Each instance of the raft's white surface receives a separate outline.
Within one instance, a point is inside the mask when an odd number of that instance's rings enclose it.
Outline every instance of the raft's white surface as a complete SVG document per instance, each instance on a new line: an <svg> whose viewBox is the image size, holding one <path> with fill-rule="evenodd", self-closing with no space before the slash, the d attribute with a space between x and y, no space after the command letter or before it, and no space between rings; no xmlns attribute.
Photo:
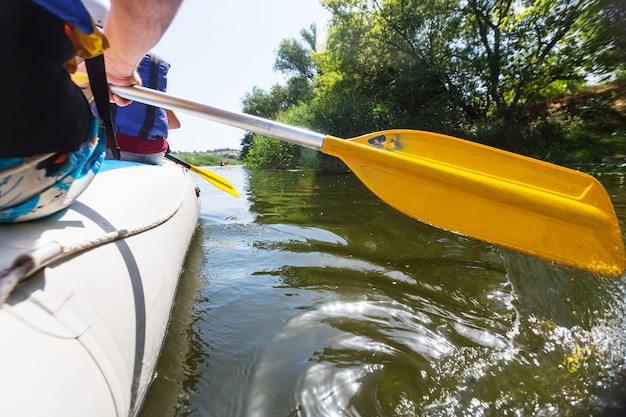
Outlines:
<svg viewBox="0 0 626 417"><path fill-rule="evenodd" d="M49 263L15 288L9 299L0 308L0 414L4 416L36 416L57 417L86 416L121 417L134 416L140 409L159 357L185 255L198 219L200 204L193 181L185 169L168 162L155 166L106 160L104 167L83 195L64 212L39 221L13 225L0 225L0 276L8 270L20 254L28 261ZM136 234L124 238L126 231Z"/></svg>

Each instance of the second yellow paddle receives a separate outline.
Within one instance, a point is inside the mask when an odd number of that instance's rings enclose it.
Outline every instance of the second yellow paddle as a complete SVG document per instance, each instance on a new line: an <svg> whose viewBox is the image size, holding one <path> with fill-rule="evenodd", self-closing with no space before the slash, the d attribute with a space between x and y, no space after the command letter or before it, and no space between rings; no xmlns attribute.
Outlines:
<svg viewBox="0 0 626 417"><path fill-rule="evenodd" d="M340 158L374 194L399 211L427 224L549 260L603 274L614 276L622 274L626 266L623 237L610 199L602 185L593 177L580 172L468 141L433 133L409 130L393 130L374 133L347 140L321 134L250 115L212 107L141 87L112 87L113 92L129 99L187 113L314 149Z"/></svg>
<svg viewBox="0 0 626 417"><path fill-rule="evenodd" d="M164 157L182 166L199 175L207 181L214 185L216 187L236 197L240 197L239 196L238 192L230 182L224 178L206 169L194 166L183 161L175 157L168 152L164 156Z"/></svg>

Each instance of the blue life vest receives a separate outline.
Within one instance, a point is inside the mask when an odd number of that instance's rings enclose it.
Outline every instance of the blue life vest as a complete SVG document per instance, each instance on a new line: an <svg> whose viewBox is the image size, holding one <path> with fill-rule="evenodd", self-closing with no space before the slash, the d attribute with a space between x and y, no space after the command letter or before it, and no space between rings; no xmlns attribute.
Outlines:
<svg viewBox="0 0 626 417"><path fill-rule="evenodd" d="M115 116L114 121L115 132L152 140L167 138L168 132L167 116L164 109L137 102L133 102L129 105L124 107L118 107L114 112ZM165 92L167 84L167 73L170 67L168 63L153 53L145 55L140 63L137 70L142 80L143 86Z"/></svg>

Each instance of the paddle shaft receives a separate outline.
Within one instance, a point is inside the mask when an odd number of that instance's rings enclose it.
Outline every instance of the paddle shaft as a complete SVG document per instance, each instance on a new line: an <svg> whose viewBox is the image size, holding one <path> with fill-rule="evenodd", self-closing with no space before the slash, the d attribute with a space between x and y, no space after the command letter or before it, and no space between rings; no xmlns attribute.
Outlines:
<svg viewBox="0 0 626 417"><path fill-rule="evenodd" d="M138 86L129 87L109 86L112 92L127 99L151 105L185 113L271 137L279 139L318 151L322 150L322 145L326 136L315 132L247 114L222 109L172 96L159 91Z"/></svg>
<svg viewBox="0 0 626 417"><path fill-rule="evenodd" d="M184 167L184 168L191 169L192 167L193 166L175 157L168 152L166 152L164 156L166 158Z"/></svg>

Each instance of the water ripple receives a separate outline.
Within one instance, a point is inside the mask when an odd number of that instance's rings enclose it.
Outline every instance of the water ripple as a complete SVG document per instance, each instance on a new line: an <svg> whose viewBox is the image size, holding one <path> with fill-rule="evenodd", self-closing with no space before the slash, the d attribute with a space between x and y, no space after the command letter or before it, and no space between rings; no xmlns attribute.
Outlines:
<svg viewBox="0 0 626 417"><path fill-rule="evenodd" d="M445 232L411 220L377 200L352 176L317 176L313 174L233 170L242 180L236 185L248 199L231 205L211 194L205 205L202 274L207 281L193 305L197 310L192 324L184 332L186 373L182 378L187 389L180 415L291 417L300 416L424 416L428 417L513 416L618 417L626 415L626 277L611 280ZM619 219L626 219L626 191L613 189Z"/></svg>

